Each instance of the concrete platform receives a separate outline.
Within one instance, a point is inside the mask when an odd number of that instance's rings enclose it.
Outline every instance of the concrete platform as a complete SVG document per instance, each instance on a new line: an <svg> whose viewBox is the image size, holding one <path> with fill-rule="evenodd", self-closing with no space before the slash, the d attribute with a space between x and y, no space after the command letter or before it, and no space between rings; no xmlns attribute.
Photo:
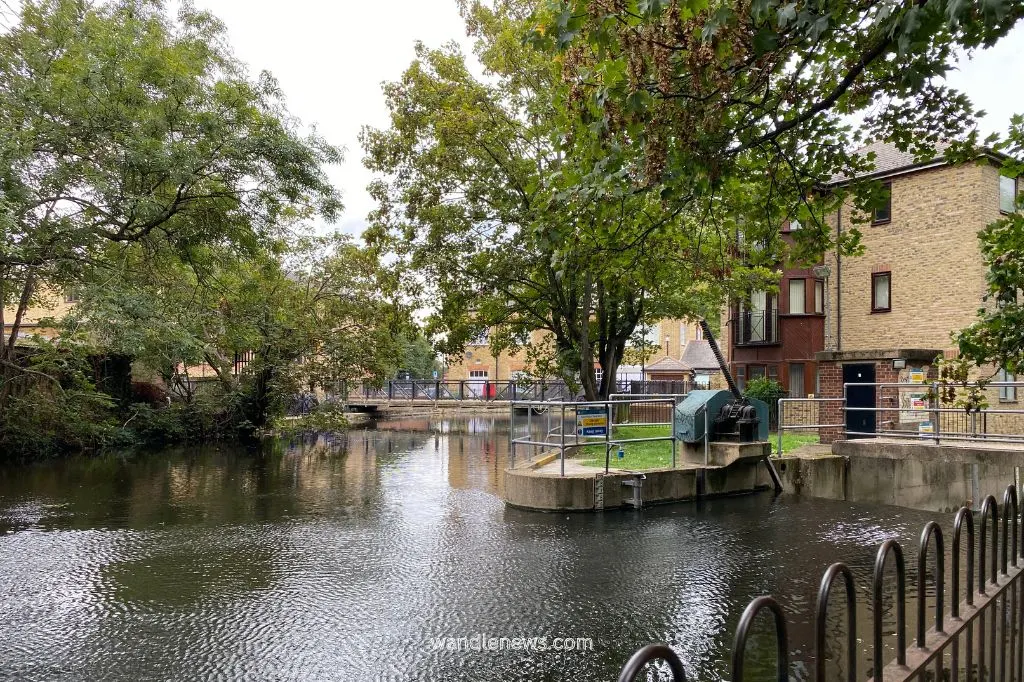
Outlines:
<svg viewBox="0 0 1024 682"><path fill-rule="evenodd" d="M727 463L722 465L703 466L703 448L700 453L701 465L685 463L678 467L637 472L621 469L609 469L607 474L602 467L585 466L572 459L565 460L565 475L561 476L562 464L557 458L534 468L505 469L504 501L510 506L535 510L564 512L571 511L599 511L607 509L631 508L637 479L641 477L640 486L642 506L700 499L706 497L750 493L772 487L763 461L768 443L760 442L748 444L726 443L716 451L716 459Z"/></svg>

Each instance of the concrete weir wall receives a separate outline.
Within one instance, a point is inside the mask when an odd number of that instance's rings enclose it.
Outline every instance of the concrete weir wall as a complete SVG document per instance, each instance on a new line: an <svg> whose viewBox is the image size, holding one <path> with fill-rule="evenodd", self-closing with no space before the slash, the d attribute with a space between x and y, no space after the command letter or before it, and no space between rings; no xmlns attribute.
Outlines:
<svg viewBox="0 0 1024 682"><path fill-rule="evenodd" d="M831 456L804 458L785 457L775 461L787 493L864 503L886 504L938 512L951 512L966 504L977 508L986 496L993 495L1001 503L1005 486L1015 482L1024 463L1024 451L1003 448L864 440L834 442Z"/></svg>
<svg viewBox="0 0 1024 682"><path fill-rule="evenodd" d="M527 469L505 469L504 500L510 506L527 509L549 511L597 511L631 506L634 488L626 483L635 479L639 473L613 471L606 474L600 472L560 476ZM645 471L641 496L643 506L665 503L694 500L698 498L747 493L767 488L771 486L764 462L760 460L763 456L740 458L726 466L694 467Z"/></svg>

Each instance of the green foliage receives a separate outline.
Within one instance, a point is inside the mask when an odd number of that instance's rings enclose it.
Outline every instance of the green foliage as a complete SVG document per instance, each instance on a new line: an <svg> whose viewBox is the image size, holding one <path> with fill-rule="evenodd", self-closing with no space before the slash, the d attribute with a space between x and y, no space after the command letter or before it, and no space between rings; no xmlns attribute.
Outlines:
<svg viewBox="0 0 1024 682"><path fill-rule="evenodd" d="M552 352L544 353L546 370L578 379L589 399L609 393L626 345L638 325L666 317L698 316L713 311L731 283L770 280L775 274L765 266L749 267L728 257L728 233L704 230L695 215L683 215L666 205L657 193L635 191L629 169L605 150L567 143L569 124L558 62L522 44L533 3L525 0L495 3L463 2L462 10L487 77L475 78L454 44L433 50L418 44L415 60L398 81L383 87L392 118L388 130L363 130L364 163L379 176L369 189L378 203L365 238L408 272L409 293L435 309L427 328L445 354L456 355L485 329L490 329L493 352L511 348L532 330L546 330L554 342ZM734 205L706 206L735 229L737 222ZM596 383L595 364L603 367L603 384Z"/></svg>
<svg viewBox="0 0 1024 682"><path fill-rule="evenodd" d="M741 228L748 243L762 243L762 263L769 263L785 251L777 231L787 217L803 223L788 259L815 263L824 249L834 246L849 254L860 250L856 226L836 236L824 218L851 193L862 214L880 199L880 184L866 181L820 191L821 184L870 172L876 160L852 154L865 139L889 141L923 159L932 157L937 142L954 141L946 156L959 160L972 156L979 142L974 109L966 96L947 87L944 78L959 53L997 42L1024 16L1024 4L999 0L983 3L937 0L883 3L848 0L832 2L652 0L548 0L540 4L531 21L530 42L559 62L566 95L557 107L564 115L567 156L589 155L601 161L573 181L574 191L596 200L629 192L654 194L671 210L688 214L701 229L722 234ZM856 131L848 122L853 118L863 122Z"/></svg>
<svg viewBox="0 0 1024 682"><path fill-rule="evenodd" d="M0 348L0 444L30 452L101 447L123 439L147 442L260 432L294 392L358 377L382 374L395 364L399 309L376 294L382 286L375 256L338 237L309 238L301 225L316 215L332 221L342 209L338 195L327 179L323 165L341 161L341 152L314 133L308 134L288 111L277 83L265 72L253 80L230 52L222 23L186 2L172 19L162 3L144 0L85 3L74 0L29 0L21 5L20 20L0 37L0 309L14 310L13 318L0 320L9 331ZM95 385L91 360L114 354L135 357L137 370L161 377L177 402L169 408L115 403ZM61 343L52 349L20 340L25 312L32 305L73 290L81 297L72 315L61 322ZM220 384L207 395L197 395L190 371L203 363L212 368ZM244 372L234 373L236 353L252 353Z"/></svg>
<svg viewBox="0 0 1024 682"><path fill-rule="evenodd" d="M975 380L970 377L975 367L971 360L963 356L948 360L939 355L934 362L938 371L937 390L930 388L927 394L929 401L938 401L942 406L962 408L969 414L987 408L989 404L984 391L990 380L982 379Z"/></svg>
<svg viewBox="0 0 1024 682"><path fill-rule="evenodd" d="M433 378L435 371L440 372L440 367L435 350L431 344L420 332L416 334L406 334L401 337L399 351L400 355L398 363L400 371L403 370L409 373L411 379L418 380L428 380Z"/></svg>
<svg viewBox="0 0 1024 682"><path fill-rule="evenodd" d="M787 393L783 388L781 384L775 380L765 377L757 377L747 381L743 394L745 397L752 398L763 401L770 406L776 405L779 398L785 397Z"/></svg>

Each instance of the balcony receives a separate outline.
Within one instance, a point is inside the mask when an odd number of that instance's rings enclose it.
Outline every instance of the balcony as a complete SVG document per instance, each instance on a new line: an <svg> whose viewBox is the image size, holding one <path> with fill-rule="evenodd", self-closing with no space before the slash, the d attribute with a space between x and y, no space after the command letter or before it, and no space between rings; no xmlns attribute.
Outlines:
<svg viewBox="0 0 1024 682"><path fill-rule="evenodd" d="M744 346L767 345L779 343L778 309L766 310L740 311L731 321L734 346Z"/></svg>

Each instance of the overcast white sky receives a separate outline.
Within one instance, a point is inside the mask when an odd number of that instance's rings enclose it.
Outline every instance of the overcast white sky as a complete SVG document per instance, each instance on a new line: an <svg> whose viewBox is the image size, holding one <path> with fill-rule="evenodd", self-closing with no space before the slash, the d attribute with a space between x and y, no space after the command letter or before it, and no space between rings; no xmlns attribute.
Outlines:
<svg viewBox="0 0 1024 682"><path fill-rule="evenodd" d="M326 139L347 149L345 163L330 170L332 180L342 192L346 208L339 227L357 236L361 232L372 203L365 190L371 176L361 165L362 154L357 138L361 125L387 126L387 115L380 88L382 82L396 79L412 59L416 39L435 46L450 40L459 40L468 52L469 45L454 0L395 0L374 2L306 0L195 0L196 5L210 10L225 22L237 56L249 64L254 74L264 69L271 71L284 89L290 110L308 124L316 124ZM1024 26L1019 26L997 46L960 63L961 70L950 79L952 86L967 92L978 106L990 113L983 123L986 132L1006 130L1011 113L1024 113L1024 93L1020 74L1024 73Z"/></svg>

